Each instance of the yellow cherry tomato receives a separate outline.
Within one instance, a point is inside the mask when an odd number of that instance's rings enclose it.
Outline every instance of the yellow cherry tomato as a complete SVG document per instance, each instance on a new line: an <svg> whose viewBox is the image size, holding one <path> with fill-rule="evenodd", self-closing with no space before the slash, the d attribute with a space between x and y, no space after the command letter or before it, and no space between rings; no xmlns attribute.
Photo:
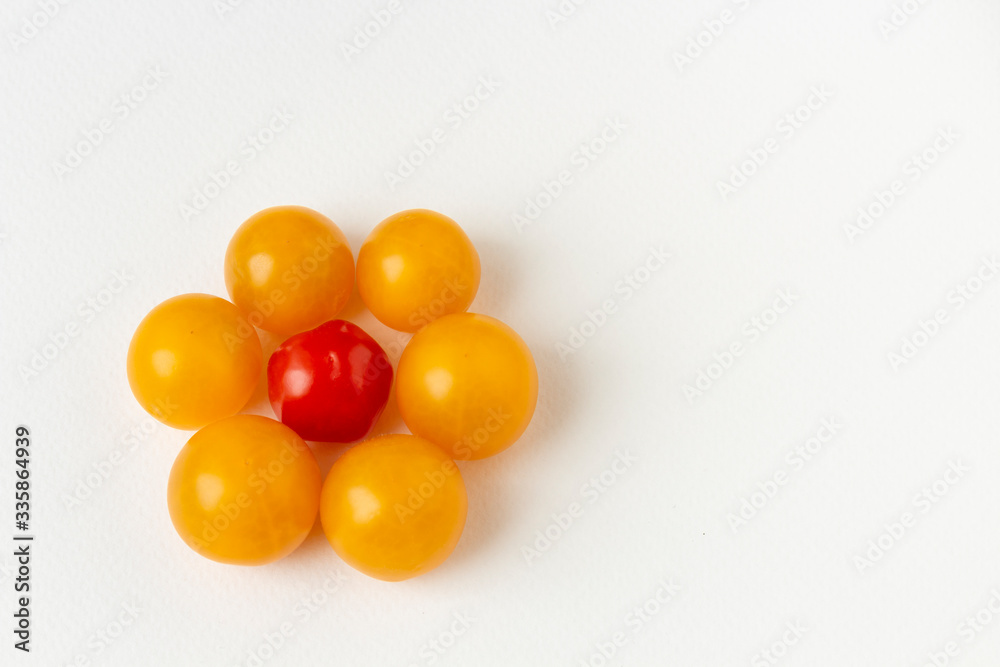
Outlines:
<svg viewBox="0 0 1000 667"><path fill-rule="evenodd" d="M399 331L412 332L446 314L464 312L471 304L478 290L481 269L478 253L461 227L450 218L430 210L415 209L400 212L382 221L369 235L359 250L357 270L359 293L369 310L384 324Z"/></svg>
<svg viewBox="0 0 1000 667"><path fill-rule="evenodd" d="M202 294L185 294L167 300L155 307L140 323L130 343L127 359L128 380L133 393L144 409L166 425L181 429L195 429L238 412L250 398L259 379L262 363L262 349L257 333L232 303L218 297Z"/></svg>
<svg viewBox="0 0 1000 667"><path fill-rule="evenodd" d="M291 553L302 543L315 523L321 488L321 475L316 459L303 440L289 428L274 420L254 415L236 415L209 425L192 436L175 460L168 482L168 507L173 525L184 542L202 556L218 562L243 565L260 565L275 561Z"/></svg>
<svg viewBox="0 0 1000 667"><path fill-rule="evenodd" d="M298 206L280 206L263 210L252 216L239 227L230 242L225 257L225 281L230 297L253 325L272 332L287 335L311 329L336 316L349 300L354 286L354 259L346 237L334 223L316 211Z"/></svg>
<svg viewBox="0 0 1000 667"><path fill-rule="evenodd" d="M332 467L323 485L320 511L323 528L332 547L347 564L369 576L386 581L398 581L424 574L441 564L454 549L461 535L467 515L467 495L463 480L456 464L439 449L425 440L411 435L393 434L372 439L350 449Z"/></svg>
<svg viewBox="0 0 1000 667"><path fill-rule="evenodd" d="M520 437L530 421L537 401L538 385L537 370L530 350L517 333L499 320L480 314L460 313L440 318L415 334L404 350L397 367L396 394L400 414L410 431L440 446L456 460L484 459L505 449Z"/></svg>

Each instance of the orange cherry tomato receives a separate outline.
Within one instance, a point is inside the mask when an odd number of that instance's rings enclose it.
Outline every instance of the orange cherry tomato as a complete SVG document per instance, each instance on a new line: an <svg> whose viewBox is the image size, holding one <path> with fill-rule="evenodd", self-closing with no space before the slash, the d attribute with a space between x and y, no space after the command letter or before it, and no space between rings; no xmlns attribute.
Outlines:
<svg viewBox="0 0 1000 667"><path fill-rule="evenodd" d="M316 459L303 440L289 428L274 420L254 415L236 415L209 425L192 436L175 460L168 482L168 507L173 525L184 542L202 556L218 562L243 565L260 565L275 561L291 553L302 543L315 523L321 488L321 475Z"/></svg>
<svg viewBox="0 0 1000 667"><path fill-rule="evenodd" d="M225 281L230 297L253 325L272 332L287 335L313 328L337 315L350 298L354 283L354 259L346 237L334 223L316 211L300 206L280 206L263 210L252 216L239 227L229 243L225 259Z"/></svg>
<svg viewBox="0 0 1000 667"><path fill-rule="evenodd" d="M435 443L457 460L482 459L506 449L520 437L533 415L538 393L537 371L530 350L517 333L500 321L482 314L460 313L442 317L416 333L404 349L397 368L396 395L401 416L411 432Z"/></svg>
<svg viewBox="0 0 1000 667"><path fill-rule="evenodd" d="M442 315L467 311L477 293L481 271L478 253L461 227L450 218L430 210L416 209L400 212L382 221L365 240L358 254L357 276L360 296L374 316L389 327L403 332L414 332Z"/></svg>
<svg viewBox="0 0 1000 667"><path fill-rule="evenodd" d="M140 323L130 343L127 359L128 380L133 393L144 409L165 424L180 429L195 429L238 412L250 398L259 379L262 363L262 348L257 334L232 303L218 297L202 294L185 294L167 300L155 307Z"/></svg>
<svg viewBox="0 0 1000 667"><path fill-rule="evenodd" d="M463 480L456 464L439 449L425 440L411 435L394 434L379 437L360 444L346 452L332 467L323 485L320 511L323 528L332 547L347 564L369 576L386 581L399 581L423 574L437 567L451 554L461 535L467 515L467 495Z"/></svg>

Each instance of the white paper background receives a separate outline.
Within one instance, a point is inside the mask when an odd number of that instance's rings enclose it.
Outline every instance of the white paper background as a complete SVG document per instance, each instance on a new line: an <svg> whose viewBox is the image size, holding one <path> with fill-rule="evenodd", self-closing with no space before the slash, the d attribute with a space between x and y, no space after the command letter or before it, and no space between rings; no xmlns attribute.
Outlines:
<svg viewBox="0 0 1000 667"><path fill-rule="evenodd" d="M552 26L557 1L403 3L369 45L348 60L342 48L388 3L245 2L220 17L211 2L69 2L46 19L41 1L13 0L0 8L0 266L2 270L2 517L13 524L13 428L23 422L33 430L33 653L16 652L7 628L0 663L46 665L470 665L923 665L954 641L948 664L996 665L1000 649L1000 618L986 606L1000 585L998 402L1000 280L989 281L960 309L948 294L1000 251L1000 6L988 0L906 3L915 13L886 37L879 28L895 11L890 1L587 2ZM399 209L427 206L450 215L464 226L482 254L484 280L473 308L510 322L534 349L542 384L537 414L523 441L498 458L461 465L471 495L468 525L454 557L429 576L396 585L370 580L341 564L318 529L293 557L255 570L221 566L195 556L173 532L164 503L168 468L188 435L156 424L136 404L125 381L125 350L136 324L154 304L194 290L225 295L221 258L238 223L262 207L287 203L312 206L336 220L356 249L374 224ZM724 199L716 184L772 136L778 149L738 191ZM844 228L898 178L906 190L866 233L850 242ZM910 362L895 370L887 357L941 308L949 319ZM744 352L703 395L689 402L682 390L736 340ZM561 359L556 346L609 298L617 309L578 351ZM819 454L797 469L785 457L827 418L844 425ZM882 558L862 572L854 560L907 511L916 519ZM411 176L392 189L384 175L440 127L444 138ZM522 551L574 501L583 513L530 565ZM511 220L564 169L573 179L531 224L519 230ZM661 246L672 258L628 299L614 287ZM736 532L727 517L778 472L786 483ZM231 160L241 171L193 218L180 211ZM917 181L906 165L948 127L959 137ZM793 306L754 341L745 334L781 289L796 295ZM790 138L777 124L808 100L814 86L833 94ZM55 165L108 118L112 127L78 167L63 175ZM500 84L457 128L446 112L476 90L480 76ZM615 119L626 127L585 170L576 151ZM28 381L19 371L70 323L78 333ZM277 109L293 116L272 142L247 160L245 139L267 125ZM726 10L732 21L685 67L674 59ZM596 500L587 481L609 469L619 451L637 459ZM914 498L945 475L951 461L969 469L931 506ZM0 609L11 627L13 557L3 548ZM353 304L350 312L397 356L404 338L376 324ZM126 113L121 99L157 67L167 75ZM671 601L656 602L662 580L681 586ZM117 270L130 278L118 293L106 292ZM335 594L317 593L331 575L342 579ZM645 604L656 611L638 623L632 610ZM982 632L961 623L980 612ZM81 490L90 496L69 508L66 499ZM259 390L253 411L268 413ZM320 455L326 470L337 450Z"/></svg>

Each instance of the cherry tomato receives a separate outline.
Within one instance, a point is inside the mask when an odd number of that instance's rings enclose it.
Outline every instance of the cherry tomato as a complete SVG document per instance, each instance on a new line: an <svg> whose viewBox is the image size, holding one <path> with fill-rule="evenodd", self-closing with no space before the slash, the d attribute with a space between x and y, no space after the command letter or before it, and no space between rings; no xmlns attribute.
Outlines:
<svg viewBox="0 0 1000 667"><path fill-rule="evenodd" d="M440 565L451 553L459 540L466 520L468 503L465 486L456 464L439 449L425 440L411 435L393 434L372 439L350 449L333 465L323 485L320 508L322 525L332 547L348 565L372 577L387 581L398 581L421 575Z"/></svg>
<svg viewBox="0 0 1000 667"><path fill-rule="evenodd" d="M245 565L261 565L287 556L301 544L315 523L321 489L321 474L315 458L303 440L290 429L271 419L254 415L236 415L211 424L194 434L182 449L173 465L168 482L168 507L174 527L185 543L202 556L218 562Z"/></svg>
<svg viewBox="0 0 1000 667"><path fill-rule="evenodd" d="M384 220L370 233L359 251L357 269L359 293L369 310L384 324L399 331L414 332L442 315L466 311L476 295L480 279L480 262L478 254L462 228L447 216L429 210L415 209L398 213Z"/></svg>
<svg viewBox="0 0 1000 667"><path fill-rule="evenodd" d="M305 439L324 442L351 442L363 438L370 430L386 406L392 384L393 372L389 359L378 343L358 326L342 320L333 320L311 330L292 336L278 347L268 362L268 396L276 416Z"/></svg>
<svg viewBox="0 0 1000 667"><path fill-rule="evenodd" d="M536 404L538 389L537 371L530 350L517 333L499 320L480 314L460 313L440 318L416 333L403 351L397 370L397 401L402 418L411 432L432 441L457 460L481 459L504 450L520 437L530 421Z"/></svg>
<svg viewBox="0 0 1000 667"><path fill-rule="evenodd" d="M165 424L180 429L195 429L239 411L250 398L258 381L262 364L262 349L257 333L247 322L233 304L218 297L202 294L185 294L167 300L155 307L140 323L130 343L127 359L128 380L133 393L145 410Z"/></svg>
<svg viewBox="0 0 1000 667"><path fill-rule="evenodd" d="M272 332L287 335L313 327L336 316L349 300L354 284L354 259L345 236L335 224L318 212L300 206L280 206L263 210L252 216L239 227L229 244L225 259L225 281L230 297L253 325Z"/></svg>

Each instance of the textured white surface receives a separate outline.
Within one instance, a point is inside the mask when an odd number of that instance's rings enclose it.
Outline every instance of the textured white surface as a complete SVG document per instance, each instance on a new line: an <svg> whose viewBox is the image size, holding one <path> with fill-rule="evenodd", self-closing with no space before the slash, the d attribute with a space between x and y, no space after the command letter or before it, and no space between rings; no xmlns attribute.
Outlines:
<svg viewBox="0 0 1000 667"><path fill-rule="evenodd" d="M6 629L1 664L72 665L921 665L950 648L949 665L996 665L1000 649L1000 617L974 632L966 625L1000 588L1000 415L1000 279L962 305L950 292L1000 251L1000 6L989 0L897 3L917 11L887 36L878 26L895 12L890 1L586 2L553 26L550 13L570 0L403 2L367 46L348 58L343 48L388 2L342 3L247 0L220 16L211 2L69 2L46 20L39 0L11 0L0 9L0 263L3 365L0 506L5 544L12 530L13 429L23 422L34 430L33 654L20 654ZM462 465L472 503L467 529L453 558L429 576L397 585L369 580L341 564L317 529L301 550L283 562L254 570L220 566L196 557L174 534L165 507L166 474L186 435L155 424L134 402L125 379L124 354L135 325L153 305L174 294L197 290L225 296L221 262L231 232L254 211L283 202L312 206L336 220L356 249L374 223L403 208L436 208L461 222L481 251L484 281L474 308L510 322L534 349L542 382L539 408L524 441L495 459ZM886 214L852 243L844 227L898 178L898 195ZM941 308L948 319L909 362L895 370L887 357ZM562 359L556 347L610 298L615 310L580 349ZM523 551L573 502L582 508L570 527L530 564ZM914 519L883 557L862 572L854 560L908 511ZM72 322L78 333L27 382L18 370ZM737 191L724 198L717 185L753 151L769 158ZM844 426L810 461L789 454L831 418ZM672 256L638 291L617 284L661 248ZM14 603L11 549L1 549L0 606L8 628ZM957 138L926 172L908 162L950 128ZM397 185L384 176L435 136L435 151ZM511 221L561 176L562 190L527 227ZM916 498L949 470L949 461L968 468L937 503ZM749 330L782 290L795 302L762 334ZM782 119L810 100L813 88L831 94L793 132ZM374 323L354 306L351 313L397 356L404 338ZM588 480L612 468L619 451L635 459L601 494ZM68 173L57 167L88 135L102 140ZM699 57L679 67L675 55L719 25ZM591 162L578 151L609 124L607 148ZM730 525L744 498L763 506L736 531ZM482 100L466 119L448 110L478 89ZM724 372L710 365L735 341L743 352ZM718 377L700 397L684 397L702 370ZM272 122L281 129L259 150L244 142ZM239 170L220 191L207 184L232 161ZM211 199L197 216L181 213L207 187ZM772 499L751 495L778 475ZM268 413L260 391L252 410Z"/></svg>

